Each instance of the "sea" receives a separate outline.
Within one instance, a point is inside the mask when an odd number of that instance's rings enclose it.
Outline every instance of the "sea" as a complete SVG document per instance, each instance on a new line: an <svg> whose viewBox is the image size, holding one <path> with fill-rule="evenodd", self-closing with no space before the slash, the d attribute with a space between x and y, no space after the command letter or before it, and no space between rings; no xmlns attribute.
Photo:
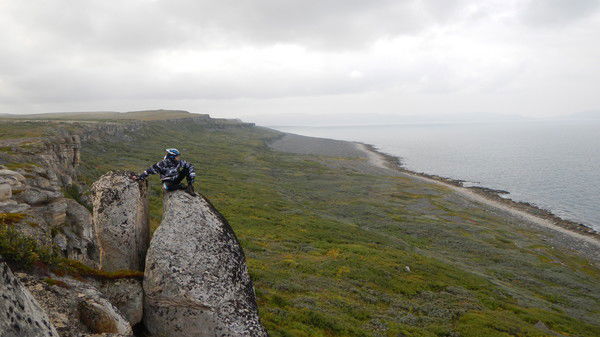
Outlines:
<svg viewBox="0 0 600 337"><path fill-rule="evenodd" d="M536 121L469 123L441 123L353 126L277 126L272 128L286 132L309 136L361 142L374 145L380 151L400 158L404 167L411 170L465 181L464 186L478 186L510 192L501 196L517 201L525 201L550 211L560 217L580 223L600 231L600 120L546 120Z"/></svg>

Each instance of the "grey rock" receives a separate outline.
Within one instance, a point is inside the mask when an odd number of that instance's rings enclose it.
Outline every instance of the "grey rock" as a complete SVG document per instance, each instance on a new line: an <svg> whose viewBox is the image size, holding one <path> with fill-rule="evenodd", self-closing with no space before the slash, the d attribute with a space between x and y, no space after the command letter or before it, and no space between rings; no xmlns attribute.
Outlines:
<svg viewBox="0 0 600 337"><path fill-rule="evenodd" d="M13 189L13 190L22 187L26 180L24 176L21 174L17 172L11 170L5 169L0 169L0 180L1 182L10 184Z"/></svg>
<svg viewBox="0 0 600 337"><path fill-rule="evenodd" d="M30 205L34 206L39 205L46 204L58 198L62 198L62 194L58 192L45 190L36 188L29 188L22 192L19 196L19 200L20 200Z"/></svg>
<svg viewBox="0 0 600 337"><path fill-rule="evenodd" d="M94 333L114 333L129 336L133 334L132 329L128 322L117 308L109 301L95 287L70 279L65 279L68 284L74 287L77 292L80 299L78 306L80 320Z"/></svg>
<svg viewBox="0 0 600 337"><path fill-rule="evenodd" d="M72 184L76 169L80 161L80 152L81 144L78 134L58 137L50 137L46 139L43 145L44 149L37 156L36 161L46 167L49 172L57 177L49 177L53 180L57 180L62 186L66 186Z"/></svg>
<svg viewBox="0 0 600 337"><path fill-rule="evenodd" d="M55 177L55 180L51 180L42 176L37 176L34 178L30 179L30 185L33 186L43 189L55 191L59 191L60 190Z"/></svg>
<svg viewBox="0 0 600 337"><path fill-rule="evenodd" d="M118 308L130 325L133 326L141 321L143 317L143 291L141 281L134 279L119 279L117 280L104 282L99 288L99 289L104 295L114 306Z"/></svg>
<svg viewBox="0 0 600 337"><path fill-rule="evenodd" d="M109 172L98 179L92 186L93 223L95 232L98 238L99 257L101 269L112 271L124 269L137 270L143 270L144 261L149 240L147 182L136 182L131 180L126 173Z"/></svg>
<svg viewBox="0 0 600 337"><path fill-rule="evenodd" d="M155 232L147 254L144 282L144 322L149 332L154 335L183 336L267 336L266 330L260 324L253 286L247 270L244 254L232 229L223 216L203 197L193 197L182 191L165 193L163 219L161 225Z"/></svg>
<svg viewBox="0 0 600 337"><path fill-rule="evenodd" d="M130 336L132 335L132 329L128 322L121 313L92 283L79 281L69 277L57 277L56 280L63 282L66 287L59 290L63 293L62 297L69 299L69 317L75 312L80 321L93 333L109 333Z"/></svg>
<svg viewBox="0 0 600 337"><path fill-rule="evenodd" d="M58 234L54 236L53 241L54 244L59 247L62 251L66 252L67 248L67 239L65 235L61 233L58 233Z"/></svg>
<svg viewBox="0 0 600 337"><path fill-rule="evenodd" d="M0 183L0 202L5 201L11 198L12 196L12 189L9 183Z"/></svg>
<svg viewBox="0 0 600 337"><path fill-rule="evenodd" d="M31 207L27 204L19 203L16 201L12 200L8 200L6 201L0 202L0 213L20 213L25 211L29 209Z"/></svg>
<svg viewBox="0 0 600 337"><path fill-rule="evenodd" d="M52 226L64 225L66 220L66 211L67 209L66 198L60 198L52 201L45 207L46 222Z"/></svg>
<svg viewBox="0 0 600 337"><path fill-rule="evenodd" d="M132 331L129 325L113 306L106 302L100 302L88 299L80 302L78 307L80 315L80 320L94 333L115 333L125 335L132 335Z"/></svg>
<svg viewBox="0 0 600 337"><path fill-rule="evenodd" d="M105 322L107 326L119 328L126 333L103 333L102 336L120 337L125 336L131 336L130 330L126 321L118 311L98 290L94 280L88 279L84 282L68 277L58 277L54 275L41 275L21 273L14 273L33 295L48 315L51 323L56 329L61 337L97 337L101 335L92 331L81 319L80 307L86 306L81 302L94 303L93 307L98 307L104 319L100 320L93 317L89 317L91 310L86 313L91 325L93 321ZM100 328L105 323L99 323Z"/></svg>
<svg viewBox="0 0 600 337"><path fill-rule="evenodd" d="M73 199L65 199L66 207L66 223L62 230L67 239L65 253L66 257L77 260L91 267L98 267L99 263L99 250L92 220L92 216L88 209Z"/></svg>
<svg viewBox="0 0 600 337"><path fill-rule="evenodd" d="M30 337L45 336L58 337L59 335L46 314L29 291L13 274L6 263L0 261L0 337Z"/></svg>

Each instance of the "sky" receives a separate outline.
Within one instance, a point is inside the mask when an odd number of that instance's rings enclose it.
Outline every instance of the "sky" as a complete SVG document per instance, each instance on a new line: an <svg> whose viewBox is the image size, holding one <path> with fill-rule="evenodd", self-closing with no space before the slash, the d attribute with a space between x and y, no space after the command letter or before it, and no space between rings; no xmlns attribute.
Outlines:
<svg viewBox="0 0 600 337"><path fill-rule="evenodd" d="M464 116L477 116L482 118L557 117L579 112L600 110L600 0L301 0L167 0L94 1L84 0L58 0L36 1L0 0L0 113L32 113L78 111L124 111L163 108L187 110L219 117L238 118L266 125L285 125L296 124L389 122L409 118L460 118Z"/></svg>

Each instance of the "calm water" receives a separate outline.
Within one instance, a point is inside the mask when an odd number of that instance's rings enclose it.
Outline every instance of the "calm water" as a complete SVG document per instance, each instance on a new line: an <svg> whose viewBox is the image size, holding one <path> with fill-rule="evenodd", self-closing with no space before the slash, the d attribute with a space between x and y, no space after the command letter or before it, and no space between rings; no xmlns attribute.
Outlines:
<svg viewBox="0 0 600 337"><path fill-rule="evenodd" d="M470 184L509 191L507 197L514 200L530 202L538 206L552 211L559 216L586 224L600 231L600 120L592 121L505 122L501 123L402 125L343 127L275 127L282 131L311 136L364 142L375 145L382 151L402 158L405 167L411 170L465 180Z"/></svg>

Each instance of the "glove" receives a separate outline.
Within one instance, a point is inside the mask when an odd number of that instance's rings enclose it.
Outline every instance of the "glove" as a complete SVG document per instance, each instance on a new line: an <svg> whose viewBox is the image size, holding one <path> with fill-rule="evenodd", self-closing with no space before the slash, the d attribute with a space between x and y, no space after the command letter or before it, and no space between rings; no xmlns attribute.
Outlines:
<svg viewBox="0 0 600 337"><path fill-rule="evenodd" d="M192 196L196 196L196 193L194 192L194 188L192 183L189 183L186 189L185 188L185 192L191 195Z"/></svg>

